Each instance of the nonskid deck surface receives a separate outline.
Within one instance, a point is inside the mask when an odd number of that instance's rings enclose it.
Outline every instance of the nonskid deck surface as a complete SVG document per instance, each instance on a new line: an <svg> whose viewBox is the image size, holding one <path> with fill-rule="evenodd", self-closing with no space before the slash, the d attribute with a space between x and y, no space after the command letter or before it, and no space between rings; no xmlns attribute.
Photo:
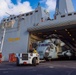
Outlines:
<svg viewBox="0 0 76 75"><path fill-rule="evenodd" d="M67 61L58 61L60 60L56 61L55 60L53 61L45 62L44 64L44 62L39 64L39 65L35 67L36 66L29 66L31 65L25 66L21 66L17 67L15 63L4 62L0 64L0 75L6 75L4 74L9 75L14 75L12 74L19 75L26 75L24 74L28 75L32 75L30 74L35 75L60 75L58 74L63 75L70 75L68 74L72 75L76 75L76 61L75 60L73 61L74 60L70 61L65 60Z"/></svg>
<svg viewBox="0 0 76 75"><path fill-rule="evenodd" d="M51 61L41 61L39 65L35 66L38 68L39 68L42 67L40 68L44 67L49 68L47 67L60 68L75 68L76 70L76 60L53 60ZM27 68L26 69L30 68L34 68L34 66L30 65L26 65L16 66L16 63L14 61L13 63L7 62L3 62L1 63L0 64L0 71L2 69L6 69L10 68L10 70L14 68L21 68L19 69L23 68Z"/></svg>

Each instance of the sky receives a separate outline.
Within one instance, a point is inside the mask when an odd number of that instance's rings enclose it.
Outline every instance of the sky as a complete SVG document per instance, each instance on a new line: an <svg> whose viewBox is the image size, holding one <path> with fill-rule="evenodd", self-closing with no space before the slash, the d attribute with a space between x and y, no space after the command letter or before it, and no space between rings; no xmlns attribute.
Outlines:
<svg viewBox="0 0 76 75"><path fill-rule="evenodd" d="M40 3L40 5L45 8L50 12L50 16L53 17L55 9L56 4L56 0L0 0L0 21L4 18L9 16L10 15L17 15L28 12L33 10L37 7L38 3L39 1ZM76 0L72 0L75 10L76 12Z"/></svg>

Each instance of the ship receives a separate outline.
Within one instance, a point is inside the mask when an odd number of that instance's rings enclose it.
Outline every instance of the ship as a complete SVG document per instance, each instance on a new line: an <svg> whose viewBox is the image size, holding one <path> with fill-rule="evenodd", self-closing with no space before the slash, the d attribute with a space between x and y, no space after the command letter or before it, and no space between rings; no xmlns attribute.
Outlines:
<svg viewBox="0 0 76 75"><path fill-rule="evenodd" d="M76 52L76 35L75 37L76 33L76 13L75 11L71 0L57 0L56 3L56 7L54 16L53 20L51 17L50 19L50 14L47 10L43 8L39 5L38 6L36 9L30 12L18 15L11 15L7 18L2 20L0 26L0 46L1 50L0 48L0 53L2 53L2 60L5 61L9 61L9 54L13 53L17 54L15 53L27 53L29 50L30 44L34 42L40 41L44 39L49 39L50 37L50 35L54 34L58 35L59 39L60 39L68 45L66 46L69 46L72 50Z"/></svg>

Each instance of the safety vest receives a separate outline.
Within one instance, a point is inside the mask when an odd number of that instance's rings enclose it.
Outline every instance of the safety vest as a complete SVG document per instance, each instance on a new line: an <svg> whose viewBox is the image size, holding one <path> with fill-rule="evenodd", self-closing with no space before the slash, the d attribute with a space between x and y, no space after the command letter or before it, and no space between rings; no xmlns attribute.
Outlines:
<svg viewBox="0 0 76 75"><path fill-rule="evenodd" d="M34 49L33 53L38 53L37 50Z"/></svg>

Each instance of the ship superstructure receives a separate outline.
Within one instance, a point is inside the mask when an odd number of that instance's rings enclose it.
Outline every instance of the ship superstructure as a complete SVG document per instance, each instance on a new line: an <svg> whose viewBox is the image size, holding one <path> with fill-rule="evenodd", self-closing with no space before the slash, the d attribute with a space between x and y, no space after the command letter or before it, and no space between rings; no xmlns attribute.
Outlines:
<svg viewBox="0 0 76 75"><path fill-rule="evenodd" d="M2 38L3 32L3 27L6 28L6 31L4 40L3 47L2 51L3 59L8 60L10 52L11 53L16 53L27 52L27 51L29 48L28 44L29 42L29 35L30 37L28 30L27 32L27 28L29 28L31 26L37 25L40 21L41 23L41 19L46 20L47 18L48 16L49 18L49 13L47 13L45 9L42 9L39 5L35 10L24 14L21 14L17 16L11 15L13 16L8 17L7 19L3 19L0 26L1 26L0 29L0 40Z"/></svg>

